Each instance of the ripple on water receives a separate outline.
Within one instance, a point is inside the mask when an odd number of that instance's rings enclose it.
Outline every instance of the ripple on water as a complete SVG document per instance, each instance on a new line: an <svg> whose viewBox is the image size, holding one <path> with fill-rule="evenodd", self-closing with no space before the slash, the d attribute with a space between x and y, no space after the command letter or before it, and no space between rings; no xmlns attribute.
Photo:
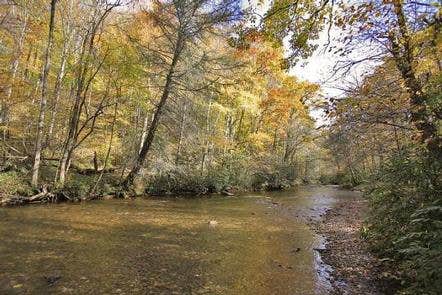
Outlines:
<svg viewBox="0 0 442 295"><path fill-rule="evenodd" d="M75 205L67 204L0 209L0 293L17 294L23 293L44 294L48 293L97 294L301 294L323 294L329 290L328 275L329 269L321 262L320 257L313 249L324 244L308 227L308 218L330 205L341 194L337 188L308 186L289 192L276 192L260 194L247 194L232 198L218 197L198 199L156 199L140 198L132 201L116 200L84 203ZM216 221L216 226L207 226L210 220ZM48 283L48 278L57 277L56 281Z"/></svg>

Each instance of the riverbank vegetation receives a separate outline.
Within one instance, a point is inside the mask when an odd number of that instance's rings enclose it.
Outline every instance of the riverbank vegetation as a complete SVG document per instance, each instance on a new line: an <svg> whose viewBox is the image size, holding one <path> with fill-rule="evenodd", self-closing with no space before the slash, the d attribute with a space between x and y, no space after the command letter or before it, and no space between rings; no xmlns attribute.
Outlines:
<svg viewBox="0 0 442 295"><path fill-rule="evenodd" d="M440 10L429 3L412 4L405 1L393 1L389 4L371 2L353 6L342 18L343 22L360 14L363 18L357 18L345 29L352 34L346 36L347 42L343 49L350 51L359 46L370 46L374 56L368 57L374 64L372 73L346 89L344 97L333 102L330 111L332 121L328 143L339 169L338 181L349 187L358 186L364 190L370 202L371 209L363 234L373 249L381 258L387 270L383 275L392 282L392 289L405 294L437 294L440 290L442 279L440 272L442 265L442 228L441 129L442 100L441 96L442 74L441 69L442 43ZM341 64L344 68L359 61L347 59L347 63Z"/></svg>

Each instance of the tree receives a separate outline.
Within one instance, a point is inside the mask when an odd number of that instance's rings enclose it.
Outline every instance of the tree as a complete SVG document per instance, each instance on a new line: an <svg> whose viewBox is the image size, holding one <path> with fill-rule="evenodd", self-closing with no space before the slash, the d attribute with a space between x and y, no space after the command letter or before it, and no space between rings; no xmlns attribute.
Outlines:
<svg viewBox="0 0 442 295"><path fill-rule="evenodd" d="M382 62L386 57L390 57L395 64L406 86L410 99L410 107L411 120L419 131L421 140L427 145L428 149L434 156L442 155L442 146L441 135L438 129L440 124L441 116L441 103L432 104L425 85L427 81L421 80L418 76L416 68L422 55L420 48L434 45L440 35L441 17L437 1L426 1L420 2L412 1L392 0L390 1L369 1L359 4L341 4L341 13L335 23L347 32L343 41L345 46L336 50L343 55L350 56L352 52L363 46L370 49L370 55L356 59L346 60L339 68L347 68L363 62L370 61ZM435 57L435 72L440 70L438 58ZM426 39L419 41L418 35L426 34ZM432 31L433 33L427 35L425 31Z"/></svg>
<svg viewBox="0 0 442 295"><path fill-rule="evenodd" d="M41 157L43 140L44 135L45 117L47 101L48 87L48 77L51 65L51 58L53 43L54 24L55 12L57 0L51 0L50 9L50 17L48 38L46 48L44 65L42 77L42 85L40 103L40 109L38 121L37 134L35 148L34 162L32 172L32 184L34 187L37 186L39 178L39 173Z"/></svg>
<svg viewBox="0 0 442 295"><path fill-rule="evenodd" d="M3 139L0 143L0 165L6 169L20 168L25 171L35 165L33 183L44 188L56 187L57 191L71 192L84 185L81 179L100 173L102 180L91 190L78 190L78 196L94 190L92 197L99 195L104 187L112 183L112 189L128 188L137 174L142 174L149 189L163 191L198 190L198 192L218 191L232 185L249 188L270 185L275 180L280 181L287 174L278 174L280 169L305 170L307 146L311 147L315 132L308 110L318 88L288 75L283 46L260 31L252 30L243 35L248 44L239 42L237 29L245 24L249 11L242 8L239 1L151 1L145 10L142 2L127 9L115 9L129 3L124 1L73 0L57 1L52 20L47 1L17 1L0 7L2 46L0 53L0 63L6 70L0 76L4 117ZM53 30L48 39L48 26Z"/></svg>
<svg viewBox="0 0 442 295"><path fill-rule="evenodd" d="M262 31L269 40L275 41L282 45L284 39L287 39L289 50L287 59L290 65L296 64L300 59L309 57L319 46L314 42L319 38L319 33L325 29L325 25L328 24L328 32L333 21L333 13L334 1L326 0L317 1L311 0L304 1L290 0L276 0L271 2L270 8L266 12L259 22L258 29Z"/></svg>
<svg viewBox="0 0 442 295"><path fill-rule="evenodd" d="M136 175L138 174L147 156L152 144L165 105L169 98L176 74L177 68L182 58L184 51L189 44L196 42L206 34L214 30L218 26L237 20L240 16L238 12L239 1L230 0L219 3L215 1L189 1L155 2L154 10L148 14L154 23L160 30L167 42L171 51L168 56L167 52L163 57L169 60L167 63L166 74L163 84L161 96L155 110L152 121L139 154L134 165L122 184L123 188L127 189L132 185Z"/></svg>
<svg viewBox="0 0 442 295"><path fill-rule="evenodd" d="M81 43L81 48L78 57L76 77L76 85L74 102L70 116L67 135L64 143L58 171L58 185L63 187L74 151L86 138L90 136L95 129L97 118L102 113L104 108L108 107L107 102L109 98L108 92L106 90L95 111L91 114L86 114L87 118L81 123L81 116L83 111L89 112L85 108L85 103L91 84L100 70L107 56L106 52L97 63L95 52L96 39L104 22L114 8L122 5L122 1L105 1L103 2L97 1L94 6L93 13L90 20L87 24Z"/></svg>

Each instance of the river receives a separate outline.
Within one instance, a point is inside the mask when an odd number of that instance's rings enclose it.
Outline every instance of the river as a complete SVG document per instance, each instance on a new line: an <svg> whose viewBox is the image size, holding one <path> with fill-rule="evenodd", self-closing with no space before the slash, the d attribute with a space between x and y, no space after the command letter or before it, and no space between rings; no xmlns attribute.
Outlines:
<svg viewBox="0 0 442 295"><path fill-rule="evenodd" d="M108 200L71 204L56 204L0 209L0 294L272 294L327 294L329 289L326 267L322 263L315 248L322 247L322 239L311 230L308 224L312 219L318 219L323 212L340 198L351 198L355 193L330 186L304 186L295 190L283 192L249 193L233 197L215 196L191 199L174 198L139 198L131 200ZM216 221L215 225L209 225L209 221Z"/></svg>

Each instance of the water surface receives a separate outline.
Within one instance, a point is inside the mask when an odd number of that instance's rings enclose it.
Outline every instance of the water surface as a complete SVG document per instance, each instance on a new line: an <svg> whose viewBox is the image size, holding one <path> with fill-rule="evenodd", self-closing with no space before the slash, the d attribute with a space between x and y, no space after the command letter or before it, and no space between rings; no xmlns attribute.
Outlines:
<svg viewBox="0 0 442 295"><path fill-rule="evenodd" d="M70 204L61 204L0 209L0 294L238 294L327 294L328 283L314 248L320 246L321 240L308 226L309 219L316 218L339 198L352 197L354 193L329 186L306 186L290 192L250 193L235 197L216 196L197 199L158 199L140 198L132 200L112 200ZM208 225L209 220L216 220L218 224L214 228Z"/></svg>

